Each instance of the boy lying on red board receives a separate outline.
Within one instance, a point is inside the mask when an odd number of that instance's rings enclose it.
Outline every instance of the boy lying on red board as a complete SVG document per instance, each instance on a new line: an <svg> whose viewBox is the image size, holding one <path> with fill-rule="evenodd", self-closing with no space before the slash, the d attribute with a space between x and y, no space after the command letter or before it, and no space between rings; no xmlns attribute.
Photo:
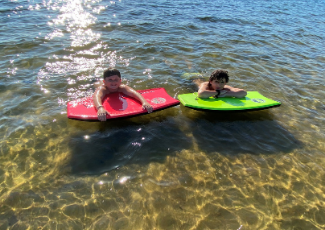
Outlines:
<svg viewBox="0 0 325 230"><path fill-rule="evenodd" d="M105 109L102 104L102 101L105 95L115 92L120 92L128 96L132 97L136 99L142 103L142 107L148 111L150 114L153 110L152 106L144 99L142 95L135 90L128 86L121 83L121 76L120 72L116 69L112 68L108 68L110 69L105 70L103 76L103 85L99 86L96 90L93 96L93 101L95 106L97 110L98 119L101 121L106 121L106 115L109 114Z"/></svg>

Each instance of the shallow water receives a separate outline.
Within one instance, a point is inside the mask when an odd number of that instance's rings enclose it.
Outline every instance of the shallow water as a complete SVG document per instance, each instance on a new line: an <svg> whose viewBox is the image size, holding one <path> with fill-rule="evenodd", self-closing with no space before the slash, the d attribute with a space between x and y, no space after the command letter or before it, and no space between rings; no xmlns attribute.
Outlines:
<svg viewBox="0 0 325 230"><path fill-rule="evenodd" d="M201 1L193 2L186 0L173 1L163 0L152 1L50 0L6 0L0 2L0 96L0 229L248 229L325 229L325 133L324 73L325 59L325 1ZM184 77L199 73L206 77L216 68L227 69L231 76L229 85L250 90L257 90L264 95L282 102L280 107L262 111L231 113L218 113L192 110L181 105L147 115L104 122L89 122L66 119L66 102L92 94L103 71L113 65L122 72L123 82L136 89L164 87L171 96L195 91L196 87L190 79Z"/></svg>

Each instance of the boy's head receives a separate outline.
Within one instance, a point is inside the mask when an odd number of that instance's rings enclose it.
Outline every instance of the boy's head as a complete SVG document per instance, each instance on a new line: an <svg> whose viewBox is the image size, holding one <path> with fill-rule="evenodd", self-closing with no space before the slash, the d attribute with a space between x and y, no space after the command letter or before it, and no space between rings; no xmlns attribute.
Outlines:
<svg viewBox="0 0 325 230"><path fill-rule="evenodd" d="M121 78L121 74L120 74L119 70L118 70L114 68L109 68L105 70L103 75L104 81L106 77L108 77L116 75L120 78Z"/></svg>
<svg viewBox="0 0 325 230"><path fill-rule="evenodd" d="M216 69L218 70L213 71L210 76L209 80L209 84L210 83L215 80L219 80L217 81L224 80L226 84L227 82L228 84L229 78L228 71L220 69Z"/></svg>
<svg viewBox="0 0 325 230"><path fill-rule="evenodd" d="M228 72L225 70L218 69L218 70L213 71L209 79L209 87L210 87L215 90L220 90L224 89L224 86L228 83L229 79Z"/></svg>
<svg viewBox="0 0 325 230"><path fill-rule="evenodd" d="M121 83L121 76L120 72L116 69L112 68L108 68L110 69L105 70L103 76L103 82L107 89L115 91L116 90L120 87Z"/></svg>

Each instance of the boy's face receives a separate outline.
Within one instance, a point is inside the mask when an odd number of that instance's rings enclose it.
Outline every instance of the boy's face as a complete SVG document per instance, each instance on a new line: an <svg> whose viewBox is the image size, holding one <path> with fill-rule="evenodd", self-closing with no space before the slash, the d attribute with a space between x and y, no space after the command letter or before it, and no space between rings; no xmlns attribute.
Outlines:
<svg viewBox="0 0 325 230"><path fill-rule="evenodd" d="M210 83L213 89L216 90L222 90L227 83L225 79L223 78L221 79L217 79L210 81Z"/></svg>
<svg viewBox="0 0 325 230"><path fill-rule="evenodd" d="M115 90L118 89L121 84L121 78L117 75L112 75L114 76L106 77L103 81L104 85L109 89Z"/></svg>

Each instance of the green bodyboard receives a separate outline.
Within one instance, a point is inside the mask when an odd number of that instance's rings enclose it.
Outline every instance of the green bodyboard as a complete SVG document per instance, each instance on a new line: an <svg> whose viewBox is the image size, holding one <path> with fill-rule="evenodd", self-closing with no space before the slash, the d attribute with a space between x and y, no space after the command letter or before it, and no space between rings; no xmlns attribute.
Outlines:
<svg viewBox="0 0 325 230"><path fill-rule="evenodd" d="M264 109L281 105L281 103L265 97L256 91L248 91L246 97L242 98L232 98L228 97L222 98L216 98L212 97L203 99L197 97L197 92L188 94L184 94L178 95L178 98L183 105L189 107L196 109L218 110L223 111L227 111L250 110L255 110Z"/></svg>

